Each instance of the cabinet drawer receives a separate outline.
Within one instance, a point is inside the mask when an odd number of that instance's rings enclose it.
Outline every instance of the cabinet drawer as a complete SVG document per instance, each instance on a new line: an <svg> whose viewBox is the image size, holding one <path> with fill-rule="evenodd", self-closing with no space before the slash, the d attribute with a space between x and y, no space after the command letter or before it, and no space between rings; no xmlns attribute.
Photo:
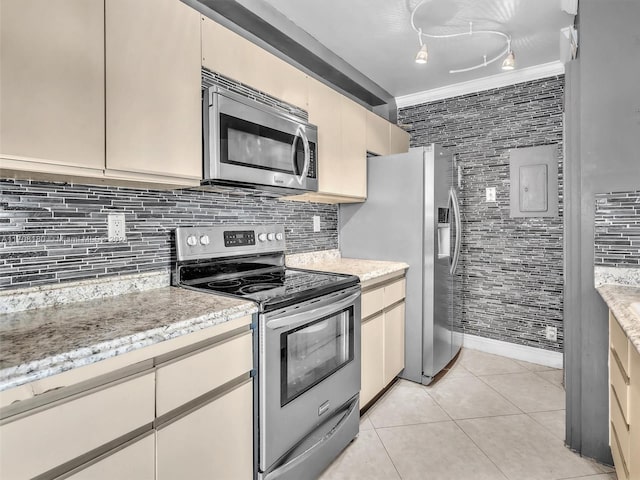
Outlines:
<svg viewBox="0 0 640 480"><path fill-rule="evenodd" d="M625 462L628 462L630 458L630 438L628 425L621 411L617 400L612 388L610 388L610 420L615 429L620 450L620 453Z"/></svg>
<svg viewBox="0 0 640 480"><path fill-rule="evenodd" d="M361 317L364 319L370 316L375 313L382 311L384 307L384 288L377 288L372 290L367 291L362 294L361 303Z"/></svg>
<svg viewBox="0 0 640 480"><path fill-rule="evenodd" d="M88 466L85 467L65 478L65 480L109 480L120 479L155 480L155 438L153 433L149 433L143 438L132 443L121 449L109 454Z"/></svg>
<svg viewBox="0 0 640 480"><path fill-rule="evenodd" d="M248 331L240 335L179 358L157 368L157 389L157 416L162 415L222 385L231 380L251 371L253 367L252 332Z"/></svg>
<svg viewBox="0 0 640 480"><path fill-rule="evenodd" d="M629 403L628 399L629 395L629 378L623 373L616 357L616 353L612 350L610 353L610 382L621 408L622 414L627 424L629 419L628 410Z"/></svg>
<svg viewBox="0 0 640 480"><path fill-rule="evenodd" d="M617 432L612 422L610 425L610 436L611 450L618 480L628 480L629 478L628 467L624 459L621 454L620 444L618 439Z"/></svg>
<svg viewBox="0 0 640 480"><path fill-rule="evenodd" d="M154 373L150 373L109 386L84 393L45 407L31 414L3 424L0 428L0 462L3 478L29 478L38 475L136 429L154 420Z"/></svg>
<svg viewBox="0 0 640 480"><path fill-rule="evenodd" d="M610 311L609 316L610 342L610 348L616 352L624 370L625 375L629 377L629 353L628 348L629 344L628 339L614 315Z"/></svg>
<svg viewBox="0 0 640 480"><path fill-rule="evenodd" d="M384 306L387 307L405 298L406 285L406 281L404 278L395 282L384 287Z"/></svg>

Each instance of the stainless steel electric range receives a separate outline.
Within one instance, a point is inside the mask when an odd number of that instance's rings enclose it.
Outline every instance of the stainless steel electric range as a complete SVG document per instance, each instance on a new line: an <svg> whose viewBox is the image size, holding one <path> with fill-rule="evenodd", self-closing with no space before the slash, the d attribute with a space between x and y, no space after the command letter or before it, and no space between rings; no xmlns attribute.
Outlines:
<svg viewBox="0 0 640 480"><path fill-rule="evenodd" d="M254 323L254 345L257 379L254 383L255 399L256 475L258 479L301 480L317 478L326 467L358 433L359 419L361 302L359 280L354 276L286 268L284 262L285 240L283 226L263 226L180 227L176 229L176 262L173 279L175 285L200 291L232 296L255 301L259 307Z"/></svg>

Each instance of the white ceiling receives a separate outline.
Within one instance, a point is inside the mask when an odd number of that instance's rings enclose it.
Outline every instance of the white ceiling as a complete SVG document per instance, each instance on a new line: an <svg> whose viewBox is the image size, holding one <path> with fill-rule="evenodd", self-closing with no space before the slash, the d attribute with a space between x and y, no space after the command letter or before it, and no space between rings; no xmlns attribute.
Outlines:
<svg viewBox="0 0 640 480"><path fill-rule="evenodd" d="M484 54L490 59L504 48L505 43L497 37L478 35L448 39L427 39L429 58L427 65L418 65L414 61L419 46L417 34L411 29L410 14L419 0L265 0L273 7L337 55L396 97L503 73L500 60L488 66L470 72L450 74L448 70L468 67L482 62ZM468 30L471 21L475 30L498 30L511 35L518 70L560 60L560 29L573 24L573 17L560 9L561 0L429 0L416 13L416 25L431 34L455 33Z"/></svg>

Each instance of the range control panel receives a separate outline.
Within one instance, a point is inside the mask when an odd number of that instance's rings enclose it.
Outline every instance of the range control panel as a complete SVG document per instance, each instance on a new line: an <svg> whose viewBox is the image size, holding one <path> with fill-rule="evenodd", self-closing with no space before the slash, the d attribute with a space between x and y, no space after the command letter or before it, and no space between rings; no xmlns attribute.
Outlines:
<svg viewBox="0 0 640 480"><path fill-rule="evenodd" d="M240 255L279 252L284 252L285 246L284 227L280 225L254 226L241 225L243 226L190 227L176 227L176 252L178 261L213 258Z"/></svg>

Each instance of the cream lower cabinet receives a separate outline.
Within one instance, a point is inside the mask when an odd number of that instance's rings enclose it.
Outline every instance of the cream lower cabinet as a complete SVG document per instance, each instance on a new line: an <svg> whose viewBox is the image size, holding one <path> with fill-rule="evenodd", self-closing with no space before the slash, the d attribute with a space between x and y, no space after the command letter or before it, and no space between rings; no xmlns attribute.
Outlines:
<svg viewBox="0 0 640 480"><path fill-rule="evenodd" d="M9 480L35 477L85 479L131 479L142 480L188 478L253 479L253 362L251 317L244 317L188 335L190 342L181 337L151 346L153 353L140 361L140 350L122 356L136 359L126 366L11 403L0 408L0 478Z"/></svg>
<svg viewBox="0 0 640 480"><path fill-rule="evenodd" d="M181 478L203 479L207 478L225 480L251 480L253 475L253 445L252 408L253 392L251 380L246 383L199 407L165 426L160 426L157 431L157 480L173 480Z"/></svg>
<svg viewBox="0 0 640 480"><path fill-rule="evenodd" d="M361 375L360 409L367 406L385 387L391 383L404 367L405 337L405 277L397 277L375 284L365 285L362 296Z"/></svg>
<svg viewBox="0 0 640 480"><path fill-rule="evenodd" d="M382 312L363 320L361 328L361 380L360 403L361 408L368 404L384 387L384 321Z"/></svg>
<svg viewBox="0 0 640 480"><path fill-rule="evenodd" d="M610 350L609 359L610 397L610 445L618 480L640 480L640 354L633 343L626 336L614 315L610 311L609 318Z"/></svg>
<svg viewBox="0 0 640 480"><path fill-rule="evenodd" d="M120 381L83 392L4 418L0 427L0 472L3 479L15 479L30 478L52 471L69 462L82 463L82 456L121 437L124 443L128 434L142 428L151 431L155 413L155 376L152 372L130 379L126 378ZM153 450L150 457L141 461L153 461ZM37 403L38 397L33 399Z"/></svg>
<svg viewBox="0 0 640 480"><path fill-rule="evenodd" d="M155 480L155 442L153 430L139 439L135 439L130 443L109 453L86 466L81 467L64 478L70 480L109 480L122 479Z"/></svg>

